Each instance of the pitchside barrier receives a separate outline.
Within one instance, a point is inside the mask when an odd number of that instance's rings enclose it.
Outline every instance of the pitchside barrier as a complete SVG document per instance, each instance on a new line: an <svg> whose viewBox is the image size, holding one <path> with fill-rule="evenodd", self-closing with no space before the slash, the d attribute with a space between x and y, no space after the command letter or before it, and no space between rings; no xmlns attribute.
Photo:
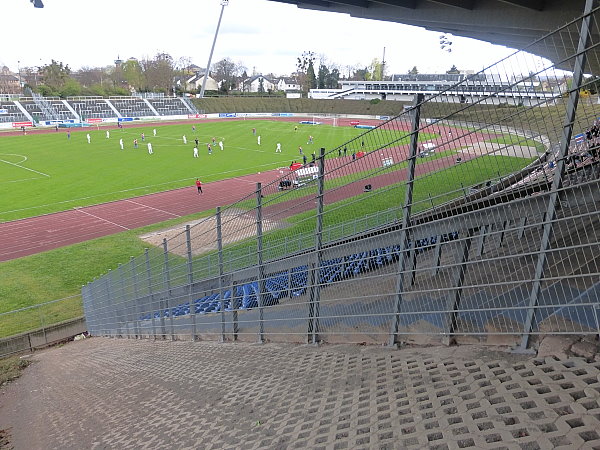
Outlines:
<svg viewBox="0 0 600 450"><path fill-rule="evenodd" d="M472 93L468 78L450 89L463 92L467 103L446 102L445 94L417 94L411 108L335 148L322 149L316 161L317 176L300 189L278 189L285 177L257 187L235 204L218 208L214 214L87 284L81 292L89 331L95 335L137 338L315 342L348 342L398 344L404 342L481 342L510 344L524 351L545 333L599 334L598 308L600 297L600 193L599 160L596 152L598 105L579 101L579 92L589 87L583 76L600 37L597 7L529 46L475 74L507 78L506 90L529 85L545 94L528 106L496 105L503 92ZM532 49L563 45L563 36L580 36L579 49L552 63L531 54ZM421 144L432 143L436 151L419 158ZM572 72L567 83L564 70Z"/></svg>

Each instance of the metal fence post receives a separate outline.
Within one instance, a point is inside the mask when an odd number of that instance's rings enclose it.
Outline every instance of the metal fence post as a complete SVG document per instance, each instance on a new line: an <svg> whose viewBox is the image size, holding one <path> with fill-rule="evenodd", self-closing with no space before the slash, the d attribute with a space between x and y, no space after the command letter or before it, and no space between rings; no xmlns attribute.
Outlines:
<svg viewBox="0 0 600 450"><path fill-rule="evenodd" d="M164 257L163 274L165 283L166 291L166 311L168 311L171 337L172 341L175 339L174 326L172 312L170 308L171 291L170 278L169 258L168 253L168 247L167 240L165 237L163 240L163 253ZM161 311L161 315L163 315L165 311ZM165 335L166 338L166 332Z"/></svg>
<svg viewBox="0 0 600 450"><path fill-rule="evenodd" d="M122 316L124 320L126 334L128 338L130 337L129 328L131 320L131 315L129 307L126 303L125 286L123 274L123 267L120 262L118 265L118 272L120 295L120 304L123 305L122 312Z"/></svg>
<svg viewBox="0 0 600 450"><path fill-rule="evenodd" d="M257 240L257 267L258 287L259 285L258 294L259 324L258 340L259 344L264 342L264 322L263 299L265 288L265 281L263 257L263 241L262 218L262 189L261 184L259 181L256 185L256 203L257 201L256 214Z"/></svg>
<svg viewBox="0 0 600 450"><path fill-rule="evenodd" d="M317 344L318 340L320 307L320 271L322 259L323 223L324 197L324 162L325 148L320 148L319 163L318 184L315 237L315 250L311 261L309 265L309 300L308 323L308 337L309 343Z"/></svg>
<svg viewBox="0 0 600 450"><path fill-rule="evenodd" d="M190 226L189 223L186 227L186 234L187 256L188 278L188 299L190 306L191 334L191 340L194 341L196 340L196 334L195 303L193 297L193 284L194 280L193 275L193 269L192 250L191 239Z"/></svg>
<svg viewBox="0 0 600 450"><path fill-rule="evenodd" d="M418 146L418 141L420 117L420 108L424 98L424 94L417 94L413 104L412 115L412 131L409 151L407 175L405 198L403 209L402 224L400 239L400 251L397 268L397 276L395 290L396 296L396 300L389 341L389 346L394 346L398 344L398 335L400 324L400 314L402 307L404 287L404 273L407 265L409 246L409 228L411 225L411 214L414 182L416 161Z"/></svg>
<svg viewBox="0 0 600 450"><path fill-rule="evenodd" d="M448 303L451 308L445 308L451 312L448 319L447 334L444 339L444 344L449 345L454 344L454 340L453 335L456 329L459 308L462 297L462 288L469 258L469 253L471 246L473 233L470 231L464 231L464 240L459 247L456 259L458 263L453 278L453 289Z"/></svg>
<svg viewBox="0 0 600 450"><path fill-rule="evenodd" d="M218 206L216 209L216 229L217 237L218 255L219 277L219 290L220 300L221 322L221 342L225 342L225 305L223 284L224 268L223 257L222 234L222 225L221 208Z"/></svg>
<svg viewBox="0 0 600 450"><path fill-rule="evenodd" d="M152 312L152 329L154 340L157 336L156 327L156 322L154 314L154 299L152 283L152 277L150 265L148 249L146 247L145 252L145 266L149 300ZM159 317L161 316L159 312Z"/></svg>
<svg viewBox="0 0 600 450"><path fill-rule="evenodd" d="M116 329L117 319L116 310L113 303L112 298L112 282L111 284L112 276L112 271L111 272L110 268L106 276L105 274L106 299L108 304L109 310L110 308L113 323L111 325L110 336L116 336Z"/></svg>
<svg viewBox="0 0 600 450"><path fill-rule="evenodd" d="M231 305L232 313L232 329L233 335L232 337L233 341L237 341L239 329L238 318L238 306L237 289L237 285L234 281L232 284L232 301Z"/></svg>
<svg viewBox="0 0 600 450"><path fill-rule="evenodd" d="M132 274L133 292L134 299L136 307L137 314L138 316L135 321L135 329L136 335L139 339L141 337L140 324L140 315L142 312L141 307L138 287L137 274L135 270L135 260L132 255L130 258L130 269Z"/></svg>
<svg viewBox="0 0 600 450"><path fill-rule="evenodd" d="M564 122L562 139L556 158L556 166L549 195L547 209L544 216L543 227L539 253L536 265L532 288L530 293L529 302L520 344L516 350L523 352L527 350L541 287L541 281L543 277L547 259L547 253L550 247L559 194L558 192L562 187L562 180L566 167L566 160L573 130L581 85L586 61L586 48L589 44L591 13L593 8L594 0L586 0L580 31L577 53L575 58L572 85L568 101Z"/></svg>

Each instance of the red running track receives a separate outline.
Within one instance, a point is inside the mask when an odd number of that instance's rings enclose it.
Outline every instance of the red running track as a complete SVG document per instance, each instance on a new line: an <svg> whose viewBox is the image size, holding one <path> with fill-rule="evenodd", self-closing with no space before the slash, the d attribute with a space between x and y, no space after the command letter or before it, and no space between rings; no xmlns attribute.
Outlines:
<svg viewBox="0 0 600 450"><path fill-rule="evenodd" d="M278 168L269 171L203 184L204 194L199 195L194 186L76 209L8 222L0 223L0 262L14 259L157 223L167 220L231 204L240 200L244 194L252 195L257 182L267 185L283 175ZM381 160L376 156L369 159L369 154L363 159L365 164L346 164L351 160L350 156L328 160L328 172L339 170L338 176L380 166ZM266 212L282 217L302 212L314 203L296 199L278 205ZM373 184L374 188L385 186L400 181L404 175L404 170L375 177L364 181ZM443 158L417 166L417 175L439 170L454 163L454 158ZM327 194L326 201L331 202L359 194L363 187L356 185L349 189L337 190ZM455 136L452 146L457 147L488 139L490 135L469 133L468 142L462 142L464 136ZM394 154L396 163L406 157L407 145L384 150L386 156ZM476 156L463 153L463 160Z"/></svg>

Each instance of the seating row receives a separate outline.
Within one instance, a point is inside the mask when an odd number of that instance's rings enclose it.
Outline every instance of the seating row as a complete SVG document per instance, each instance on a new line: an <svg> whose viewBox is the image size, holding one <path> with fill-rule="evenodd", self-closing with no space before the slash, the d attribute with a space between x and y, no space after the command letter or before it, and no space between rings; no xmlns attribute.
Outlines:
<svg viewBox="0 0 600 450"><path fill-rule="evenodd" d="M361 273L375 269L396 261L399 255L400 247L396 245L353 254L340 258L322 261L318 273L318 283L322 286L353 277ZM303 265L289 270L270 275L264 282L265 290L263 297L263 306L272 306L278 304L283 298L299 296L305 294L308 287L308 265ZM224 311L245 310L258 307L259 282L255 281L251 281L235 287L235 296L231 289L224 290L223 303ZM195 307L195 314L205 314L221 311L220 293L213 293L197 299L193 302ZM191 313L190 301L179 305L143 315L140 319L146 320L163 317L175 317L187 315ZM437 236L416 241L416 247L421 251L437 243ZM458 232L453 232L440 237L442 242L458 239Z"/></svg>

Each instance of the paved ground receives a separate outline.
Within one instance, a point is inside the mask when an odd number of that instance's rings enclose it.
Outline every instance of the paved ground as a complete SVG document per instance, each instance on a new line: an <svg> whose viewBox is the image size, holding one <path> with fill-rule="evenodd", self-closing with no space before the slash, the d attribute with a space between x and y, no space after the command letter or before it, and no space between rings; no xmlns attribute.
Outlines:
<svg viewBox="0 0 600 450"><path fill-rule="evenodd" d="M395 350L378 347L350 346L308 346L135 341L124 339L93 338L37 353L22 378L1 391L0 430L8 429L14 449L131 448L259 449L311 448L336 449L423 449L490 448L499 449L600 448L600 364L573 358L519 356L481 347L436 347Z"/></svg>

